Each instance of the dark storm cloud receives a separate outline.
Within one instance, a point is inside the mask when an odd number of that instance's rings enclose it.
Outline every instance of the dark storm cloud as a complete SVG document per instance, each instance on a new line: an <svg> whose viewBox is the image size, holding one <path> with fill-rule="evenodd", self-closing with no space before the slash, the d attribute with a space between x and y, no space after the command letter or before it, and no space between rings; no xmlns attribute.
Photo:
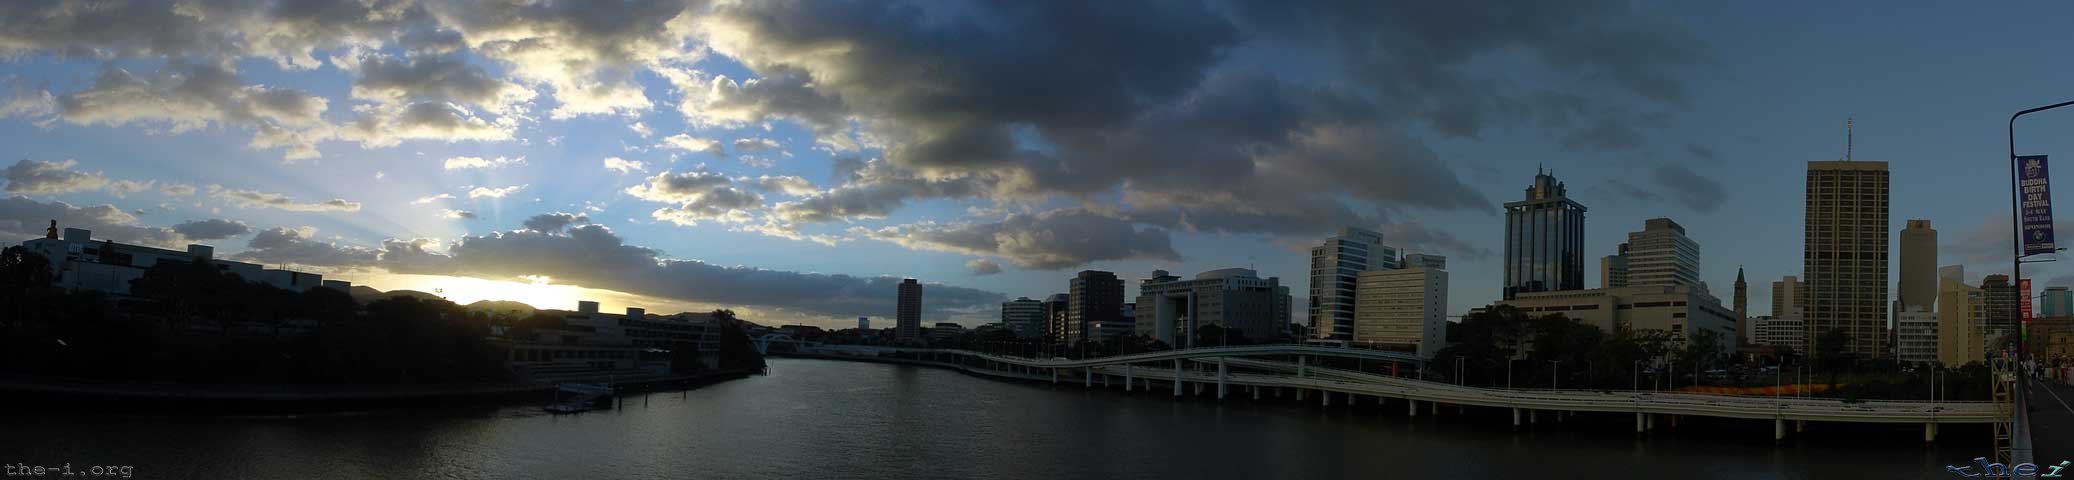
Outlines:
<svg viewBox="0 0 2074 480"><path fill-rule="evenodd" d="M1033 214L1015 214L995 223L942 224L927 223L898 226L867 232L869 237L902 245L912 249L934 250L980 256L1000 256L1024 267L1053 270L1082 265L1093 261L1131 259L1151 259L1181 261L1181 256L1173 250L1167 231L1155 228L1141 229L1127 221L1084 210L1066 209Z"/></svg>

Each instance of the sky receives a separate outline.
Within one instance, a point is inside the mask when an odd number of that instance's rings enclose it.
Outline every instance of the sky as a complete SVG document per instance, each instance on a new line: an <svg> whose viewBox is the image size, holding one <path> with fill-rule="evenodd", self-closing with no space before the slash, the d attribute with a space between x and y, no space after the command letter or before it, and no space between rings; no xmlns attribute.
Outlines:
<svg viewBox="0 0 2074 480"><path fill-rule="evenodd" d="M2074 66L2058 21L2074 13L2065 2L1782 4L1699 2L1174 1L1170 2L414 1L0 2L0 143L12 147L0 190L0 242L40 237L51 219L110 240L159 246L216 245L218 256L314 272L378 288L432 291L462 302L496 298L567 310L579 298L659 312L731 308L762 324L853 325L855 316L890 317L900 277L926 282L924 321L989 322L1003 300L1061 293L1076 270L1108 270L1135 281L1160 268L1183 274L1249 266L1305 295L1308 248L1347 225L1381 230L1390 245L1449 257L1451 315L1498 299L1504 202L1519 200L1539 167L1552 170L1587 213L1588 283L1597 283L1597 261L1651 217L1672 217L1702 246L1702 277L1725 302L1738 266L1747 271L1753 315L1769 313L1770 281L1799 273L1805 162L1845 157L1847 118L1855 125L1851 158L1891 162L1893 231L1909 219L1930 219L1939 233L1939 265L1965 264L1970 280L2009 269L2008 115L2024 108L2074 99ZM2074 153L2074 110L2027 116L2016 132L2022 154ZM2074 284L2074 263L2027 265L2044 286Z"/></svg>

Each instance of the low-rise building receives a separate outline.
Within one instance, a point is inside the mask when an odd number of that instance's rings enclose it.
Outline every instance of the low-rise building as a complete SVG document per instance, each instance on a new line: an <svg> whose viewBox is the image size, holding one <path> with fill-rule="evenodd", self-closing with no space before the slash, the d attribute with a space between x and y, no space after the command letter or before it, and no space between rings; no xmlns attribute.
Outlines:
<svg viewBox="0 0 2074 480"><path fill-rule="evenodd" d="M343 290L350 287L350 283L339 281L324 281L321 274L263 268L260 264L214 259L212 246L191 244L183 251L114 242L110 240L93 241L90 229L64 228L61 236L54 220L44 237L23 242L22 247L47 258L54 276L53 286L70 290L98 291L114 295L130 295L131 281L142 277L146 270L160 263L206 261L220 270L238 275L243 280L298 292L321 286L331 286Z"/></svg>
<svg viewBox="0 0 2074 480"><path fill-rule="evenodd" d="M1736 341L1734 312L1722 306L1718 299L1708 294L1700 287L1684 285L1658 285L1599 289L1517 293L1515 299L1499 301L1498 305L1510 305L1533 316L1559 313L1609 332L1632 330L1658 330L1670 332L1677 339L1691 338L1703 331L1713 331L1723 351L1733 351Z"/></svg>
<svg viewBox="0 0 2074 480"><path fill-rule="evenodd" d="M958 338L965 330L961 324L945 322L938 322L929 331L930 340L940 342L952 340Z"/></svg>
<svg viewBox="0 0 2074 480"><path fill-rule="evenodd" d="M1753 343L1759 345L1784 347L1798 353L1806 354L1805 324L1797 310L1783 316L1761 316L1752 318L1753 336Z"/></svg>
<svg viewBox="0 0 2074 480"><path fill-rule="evenodd" d="M1153 338L1177 348L1189 347L1199 327L1211 325L1242 331L1246 337L1256 341L1267 341L1286 330L1292 301L1288 288L1280 284L1278 277L1261 278L1251 269L1227 268L1204 272L1187 281L1158 269L1141 282L1141 291L1135 304L1135 330L1139 336Z"/></svg>
<svg viewBox="0 0 2074 480"><path fill-rule="evenodd" d="M1020 297L1015 300L1001 303L1000 321L1018 337L1023 338L1039 338L1044 336L1046 327L1046 302L1025 297Z"/></svg>
<svg viewBox="0 0 2074 480"><path fill-rule="evenodd" d="M684 313L668 316L647 315L644 309L629 307L624 314L601 313L597 301L579 301L577 311L548 311L561 314L564 325L560 328L535 330L531 337L519 338L508 335L509 331L492 331L504 338L511 368L516 378L537 380L574 376L618 374L653 374L668 372L670 356L676 348L691 348L697 361L709 368L717 365L720 349L718 321L709 314Z"/></svg>

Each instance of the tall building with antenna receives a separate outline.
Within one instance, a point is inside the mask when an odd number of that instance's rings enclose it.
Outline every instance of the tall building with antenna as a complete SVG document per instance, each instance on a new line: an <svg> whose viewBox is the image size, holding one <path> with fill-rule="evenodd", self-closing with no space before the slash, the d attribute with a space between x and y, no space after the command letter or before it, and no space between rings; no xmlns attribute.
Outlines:
<svg viewBox="0 0 2074 480"><path fill-rule="evenodd" d="M1520 293L1577 290L1585 289L1584 265L1585 206L1567 197L1565 186L1550 173L1537 168L1537 175L1532 185L1526 189L1524 200L1505 203L1506 216L1503 298L1510 301Z"/></svg>
<svg viewBox="0 0 2074 480"><path fill-rule="evenodd" d="M1851 158L1851 121L1847 120L1847 151L1842 161L1809 161L1806 173L1803 268L1807 293L1804 329L1810 350L1818 349L1822 334L1832 330L1842 331L1846 339L1845 350L1867 359L1891 354L1887 323L1890 231L1889 224L1890 179L1887 161L1856 161Z"/></svg>

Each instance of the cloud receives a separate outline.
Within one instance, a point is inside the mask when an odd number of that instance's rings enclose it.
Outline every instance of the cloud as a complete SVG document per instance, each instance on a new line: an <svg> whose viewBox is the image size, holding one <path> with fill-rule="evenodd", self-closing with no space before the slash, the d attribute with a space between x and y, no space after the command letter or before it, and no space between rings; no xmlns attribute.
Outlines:
<svg viewBox="0 0 2074 480"><path fill-rule="evenodd" d="M666 148L672 148L690 152L711 154L716 157L725 157L725 152L719 142L708 139L697 138L680 133L665 138L657 147Z"/></svg>
<svg viewBox="0 0 2074 480"><path fill-rule="evenodd" d="M267 264L283 264L343 268L369 267L377 264L381 252L372 249L314 240L315 229L307 227L296 229L277 227L258 232L247 244L248 250L237 254L236 258Z"/></svg>
<svg viewBox="0 0 2074 480"><path fill-rule="evenodd" d="M159 190L162 195L171 196L187 196L195 194L197 190L195 186L187 184L180 184L168 183L162 185Z"/></svg>
<svg viewBox="0 0 2074 480"><path fill-rule="evenodd" d="M11 193L40 194L58 194L101 189L109 185L109 180L99 172L79 172L71 170L78 163L74 160L65 160L53 162L22 159L4 170L6 185L5 191Z"/></svg>
<svg viewBox="0 0 2074 480"><path fill-rule="evenodd" d="M752 211L763 208L763 199L760 194L734 186L734 180L717 173L698 170L679 173L666 171L649 178L647 182L624 190L628 195L650 201L676 205L657 209L651 213L652 218L686 226L694 226L703 221L712 221L739 224L751 221L754 217Z"/></svg>
<svg viewBox="0 0 2074 480"><path fill-rule="evenodd" d="M514 83L498 79L479 66L471 65L458 56L415 56L403 59L372 56L358 60L360 78L351 86L352 97L394 104L406 104L419 101L455 102L493 111L504 111L514 104L531 100L534 95L532 91Z"/></svg>
<svg viewBox="0 0 2074 480"><path fill-rule="evenodd" d="M291 211L312 212L357 212L362 207L360 203L335 198L327 201L308 203L296 201L284 194L224 188L218 185L210 185L208 189L212 196L248 208L272 208Z"/></svg>
<svg viewBox="0 0 2074 480"><path fill-rule="evenodd" d="M894 310L891 299L901 279L893 276L865 277L837 274L782 271L740 266L723 266L696 260L667 258L658 250L628 244L604 225L588 224L567 228L528 229L465 237L446 244L444 254L430 249L439 245L427 240L387 240L378 251L311 240L310 232L276 228L256 235L247 254L250 259L273 263L345 268L375 266L394 273L469 276L484 278L549 277L560 283L694 302L757 307L819 317L891 316ZM967 314L999 304L1006 296L995 292L931 283L926 286L923 309L928 319Z"/></svg>
<svg viewBox="0 0 2074 480"><path fill-rule="evenodd" d="M739 138L732 143L737 152L757 152L777 150L781 148L779 144L773 140L762 138Z"/></svg>
<svg viewBox="0 0 2074 480"><path fill-rule="evenodd" d="M4 84L4 96L0 96L0 118L24 118L40 126L47 125L55 116L58 108L56 98L42 85L33 84L22 78L10 75L0 77L0 84Z"/></svg>
<svg viewBox="0 0 2074 480"><path fill-rule="evenodd" d="M772 176L766 175L758 177L752 185L756 188L765 192L780 193L793 196L804 196L816 194L820 191L813 183L801 177L795 176Z"/></svg>
<svg viewBox="0 0 2074 480"><path fill-rule="evenodd" d="M476 187L468 191L467 196L472 199L479 198L501 198L524 189L527 185L514 185L503 187Z"/></svg>
<svg viewBox="0 0 2074 480"><path fill-rule="evenodd" d="M446 159L443 164L443 169L449 170L477 168L485 169L526 164L525 157L503 157L487 158L468 156L458 156Z"/></svg>
<svg viewBox="0 0 2074 480"><path fill-rule="evenodd" d="M19 239L42 238L51 220L56 220L59 228L79 228L91 230L95 238L137 244L177 249L183 249L188 239L173 229L140 225L134 216L120 208L108 204L86 207L77 207L61 201L40 202L23 196L12 196L0 200L0 232Z"/></svg>
<svg viewBox="0 0 2074 480"><path fill-rule="evenodd" d="M450 143L462 141L501 141L513 139L516 128L515 120L510 117L495 119L485 118L458 104L439 101L424 101L410 104L383 104L360 108L362 115L358 118L336 127L333 136L340 139L356 141L369 148L388 147L398 145L405 140L438 140Z"/></svg>
<svg viewBox="0 0 2074 480"><path fill-rule="evenodd" d="M449 209L441 211L441 218L452 220L473 220L478 218L477 214L469 211Z"/></svg>
<svg viewBox="0 0 2074 480"><path fill-rule="evenodd" d="M1727 195L1725 188L1716 180L1701 176L1681 164L1673 163L1664 163L1657 166L1653 174L1654 178L1670 195L1676 201L1696 211L1703 212L1712 212L1724 201Z"/></svg>
<svg viewBox="0 0 2074 480"><path fill-rule="evenodd" d="M321 116L329 107L328 99L296 90L243 84L236 73L218 65L175 62L166 65L150 77L140 77L120 68L105 68L90 87L57 98L63 119L73 124L121 126L135 124L158 128L170 133L181 133L220 123L254 130L253 148L286 147L285 157L291 160L319 156L315 144L325 126Z"/></svg>
<svg viewBox="0 0 2074 480"><path fill-rule="evenodd" d="M194 240L213 240L227 238L246 234L253 231L248 225L240 221L223 219L205 219L185 222L173 225L172 230Z"/></svg>
<svg viewBox="0 0 2074 480"><path fill-rule="evenodd" d="M608 170L614 171L621 174L626 174L634 172L645 172L646 166L644 162L627 160L617 157L606 157L603 162L604 167Z"/></svg>
<svg viewBox="0 0 2074 480"><path fill-rule="evenodd" d="M1104 260L1143 259L1181 261L1181 256L1173 250L1167 231L1158 228L1139 229L1127 221L1080 209L1061 209L1034 214L1014 214L997 223L940 224L931 222L890 227L874 230L858 229L867 237L897 244L911 249L943 251L978 256L998 256L1024 267L1048 270L1056 270Z"/></svg>
<svg viewBox="0 0 2074 480"><path fill-rule="evenodd" d="M440 193L440 194L418 198L412 201L411 204L428 204L440 200L456 198L455 196L449 193Z"/></svg>
<svg viewBox="0 0 2074 480"><path fill-rule="evenodd" d="M975 276L981 276L992 275L1002 273L1003 269L998 263L991 260L983 259L972 259L965 264L969 272Z"/></svg>
<svg viewBox="0 0 2074 480"><path fill-rule="evenodd" d="M591 221L587 216L579 214L555 212L535 215L524 221L523 226L528 230L543 233L559 233L573 225L587 224Z"/></svg>
<svg viewBox="0 0 2074 480"><path fill-rule="evenodd" d="M1705 161L1709 163L1717 162L1719 159L1715 151L1711 148L1695 143L1688 143L1685 147L1687 153L1697 158Z"/></svg>
<svg viewBox="0 0 2074 480"><path fill-rule="evenodd" d="M1431 229L1421 222L1409 221L1382 225L1378 230L1389 244L1401 247L1413 252L1436 253L1471 260L1481 260L1493 258L1497 255L1490 249L1472 245L1444 231Z"/></svg>

